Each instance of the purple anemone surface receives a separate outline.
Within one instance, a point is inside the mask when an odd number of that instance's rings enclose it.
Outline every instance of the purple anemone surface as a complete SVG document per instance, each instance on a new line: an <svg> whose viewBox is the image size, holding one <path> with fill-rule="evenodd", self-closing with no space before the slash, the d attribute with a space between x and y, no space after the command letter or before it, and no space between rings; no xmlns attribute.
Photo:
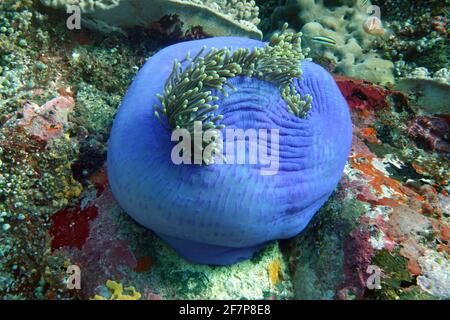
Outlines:
<svg viewBox="0 0 450 320"><path fill-rule="evenodd" d="M256 78L237 76L228 81L238 90L226 97L219 94L218 112L224 116L220 123L227 129L267 129L270 138L270 130L279 129L279 162L277 171L269 175L262 175L260 170L270 166L262 161L252 164L175 165L171 159L171 151L176 143L171 141L171 132L162 127L154 113L153 105L160 103L155 95L163 93L165 83L172 71L174 58L182 61L188 51L194 56L204 45L208 48L217 47L248 48L263 47L265 43L255 40L231 37L221 37L181 43L165 48L149 59L140 71L124 98L114 122L109 141L107 162L110 185L114 195L121 207L137 222L155 232L185 259L198 263L227 265L249 258L271 240L291 238L301 232L332 193L341 177L351 146L352 128L348 106L331 75L321 67L309 61L301 61L302 77L294 80L296 89L303 96L307 94L312 95L312 108L305 119L300 118L289 112L287 105L274 85ZM249 144L244 145L248 152Z"/></svg>

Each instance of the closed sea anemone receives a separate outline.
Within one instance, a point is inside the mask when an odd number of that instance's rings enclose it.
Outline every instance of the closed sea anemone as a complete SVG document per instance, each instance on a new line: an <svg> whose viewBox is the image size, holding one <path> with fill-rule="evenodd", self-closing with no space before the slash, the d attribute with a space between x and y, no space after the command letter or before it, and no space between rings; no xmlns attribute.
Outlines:
<svg viewBox="0 0 450 320"><path fill-rule="evenodd" d="M108 175L112 191L119 204L137 222L152 230L187 260L198 263L228 265L248 258L272 240L290 238L301 232L334 190L342 174L351 145L351 122L348 107L331 75L321 67L304 59L300 44L301 34L287 33L284 28L282 33L274 35L269 43L244 38L220 37L179 43L163 49L148 60L135 79L123 100L113 125L108 146ZM248 136L228 136L228 130L245 132L270 132L266 140L256 140L276 156L277 166L269 166L267 154L256 152L256 161L232 162L226 154L225 161L219 161L220 151L240 140L241 144L230 149L245 154L244 160L248 160L254 143ZM195 136L196 130L215 132L213 139L192 140L194 148L175 153L183 156L186 161L179 163L173 161L173 151L179 140L173 138L173 133L180 129ZM223 138L222 143L213 143L213 152L198 162L188 160L206 148L221 134Z"/></svg>

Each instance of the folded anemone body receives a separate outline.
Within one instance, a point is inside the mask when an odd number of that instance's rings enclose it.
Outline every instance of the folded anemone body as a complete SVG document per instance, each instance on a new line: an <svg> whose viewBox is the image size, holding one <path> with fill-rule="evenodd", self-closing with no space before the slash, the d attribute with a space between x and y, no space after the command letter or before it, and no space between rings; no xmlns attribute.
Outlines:
<svg viewBox="0 0 450 320"><path fill-rule="evenodd" d="M108 148L108 174L113 194L123 209L139 223L155 232L185 259L198 263L227 265L249 258L270 241L293 237L302 231L334 190L342 174L351 145L351 122L348 107L331 75L318 65L307 61L301 61L301 77L293 79L292 86L301 97L312 96L312 104L305 117L294 114L275 84L254 76L232 76L228 81L235 90L228 90L228 95L215 91L218 114L222 115L218 123L221 130L236 129L266 129L268 133L268 154L275 143L270 138L271 132L278 129L278 162L275 173L261 174L270 165L257 155L257 163L229 164L175 164L170 156L176 142L171 141L171 133L161 122L167 119L155 115L154 105L161 105L157 95L164 92L166 83L173 71L174 60L183 61L188 51L193 58L206 45L206 51L210 48L246 48L250 50L264 47L265 43L255 40L231 37L221 37L181 43L165 48L149 59L139 73L124 98L113 125ZM244 143L244 151L248 154L251 143ZM224 145L229 144L224 133ZM190 62L184 62L181 67L185 68Z"/></svg>

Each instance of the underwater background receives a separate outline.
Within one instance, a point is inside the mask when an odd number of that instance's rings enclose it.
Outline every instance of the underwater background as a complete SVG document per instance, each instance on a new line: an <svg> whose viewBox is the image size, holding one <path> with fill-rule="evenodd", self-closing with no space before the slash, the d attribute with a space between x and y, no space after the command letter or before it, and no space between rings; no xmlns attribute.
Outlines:
<svg viewBox="0 0 450 320"><path fill-rule="evenodd" d="M450 131L448 2L444 1L276 0L1 0L0 9L0 298L5 299L433 299L450 299L449 229ZM183 259L151 231L138 224L122 210L112 194L106 171L107 145L113 120L124 95L144 63L162 49L180 42L220 36L232 36L267 41L287 23L289 31L302 33L302 48L307 57L330 72L349 107L353 129L352 146L342 178L331 196L304 230L294 238L272 242L250 259L226 266L192 264ZM81 287L72 286L72 275L81 272Z"/></svg>

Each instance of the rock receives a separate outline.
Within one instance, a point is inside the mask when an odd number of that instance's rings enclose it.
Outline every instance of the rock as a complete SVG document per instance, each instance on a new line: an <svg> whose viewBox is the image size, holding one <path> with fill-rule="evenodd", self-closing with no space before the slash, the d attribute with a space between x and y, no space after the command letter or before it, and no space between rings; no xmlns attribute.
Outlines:
<svg viewBox="0 0 450 320"><path fill-rule="evenodd" d="M450 129L450 123L448 118L419 116L412 120L409 124L408 133L416 142L425 148L439 152L450 153L450 139L449 135Z"/></svg>
<svg viewBox="0 0 450 320"><path fill-rule="evenodd" d="M389 84L394 84L395 82L393 74L394 69L394 65L391 61L382 59L374 56L366 56L364 61L357 63L353 65L344 66L336 69L336 71L341 71L345 74L351 77L362 79L370 81L374 83L386 85Z"/></svg>

